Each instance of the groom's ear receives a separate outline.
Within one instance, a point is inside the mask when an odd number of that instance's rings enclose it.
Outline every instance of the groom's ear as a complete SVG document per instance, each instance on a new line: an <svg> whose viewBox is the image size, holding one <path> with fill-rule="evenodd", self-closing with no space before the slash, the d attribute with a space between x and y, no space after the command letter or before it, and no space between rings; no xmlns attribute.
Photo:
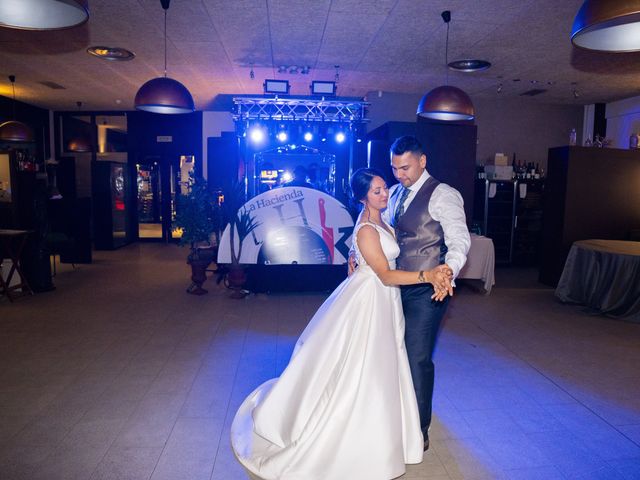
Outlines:
<svg viewBox="0 0 640 480"><path fill-rule="evenodd" d="M420 165L422 169L426 168L427 159L425 154L423 152L420 157Z"/></svg>

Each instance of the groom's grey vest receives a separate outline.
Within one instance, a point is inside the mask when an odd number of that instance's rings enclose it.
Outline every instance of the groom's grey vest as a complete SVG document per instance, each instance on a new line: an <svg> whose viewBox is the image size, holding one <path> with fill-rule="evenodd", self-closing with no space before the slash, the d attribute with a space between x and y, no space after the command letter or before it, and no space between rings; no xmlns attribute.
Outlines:
<svg viewBox="0 0 640 480"><path fill-rule="evenodd" d="M428 206L433 192L440 182L430 176L416 194L408 207L395 225L396 235L400 249L400 255L396 260L397 269L411 271L429 270L444 262L444 257L446 250L444 243L444 234L440 223L433 219L429 213Z"/></svg>

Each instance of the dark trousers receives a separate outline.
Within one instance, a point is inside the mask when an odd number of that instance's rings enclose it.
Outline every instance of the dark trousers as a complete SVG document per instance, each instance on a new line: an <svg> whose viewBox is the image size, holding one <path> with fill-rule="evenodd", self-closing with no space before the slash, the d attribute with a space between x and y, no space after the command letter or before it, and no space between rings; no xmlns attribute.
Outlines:
<svg viewBox="0 0 640 480"><path fill-rule="evenodd" d="M422 431L426 433L431 422L432 410L432 401L434 385L434 365L432 359L442 319L446 311L450 296L441 302L430 300L434 292L433 287L429 285L414 285L401 287L402 302L405 319L405 342L414 386L416 393Z"/></svg>

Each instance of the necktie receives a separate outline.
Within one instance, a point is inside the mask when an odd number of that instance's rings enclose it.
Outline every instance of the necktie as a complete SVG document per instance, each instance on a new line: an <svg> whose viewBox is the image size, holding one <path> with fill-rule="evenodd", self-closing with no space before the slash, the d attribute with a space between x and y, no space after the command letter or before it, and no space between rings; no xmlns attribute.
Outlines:
<svg viewBox="0 0 640 480"><path fill-rule="evenodd" d="M403 214L405 209L404 207L404 203L408 196L410 192L409 188L402 187L403 189L402 193L398 201L395 212L394 219L394 226L396 225L399 219Z"/></svg>

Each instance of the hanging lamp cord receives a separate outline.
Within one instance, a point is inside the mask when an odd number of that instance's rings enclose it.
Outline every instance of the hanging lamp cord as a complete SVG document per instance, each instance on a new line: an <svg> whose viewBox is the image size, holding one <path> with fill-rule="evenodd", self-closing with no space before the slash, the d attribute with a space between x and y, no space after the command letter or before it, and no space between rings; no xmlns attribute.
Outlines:
<svg viewBox="0 0 640 480"><path fill-rule="evenodd" d="M167 77L167 9L164 9L164 77Z"/></svg>
<svg viewBox="0 0 640 480"><path fill-rule="evenodd" d="M447 87L449 84L449 78L448 57L448 53L449 37L449 33L450 23L446 21L447 31L446 35L445 54L445 62L446 82Z"/></svg>
<svg viewBox="0 0 640 480"><path fill-rule="evenodd" d="M16 110L15 83L15 75L11 75L8 77L12 85L12 89L13 99L12 106L13 120L16 120Z"/></svg>

